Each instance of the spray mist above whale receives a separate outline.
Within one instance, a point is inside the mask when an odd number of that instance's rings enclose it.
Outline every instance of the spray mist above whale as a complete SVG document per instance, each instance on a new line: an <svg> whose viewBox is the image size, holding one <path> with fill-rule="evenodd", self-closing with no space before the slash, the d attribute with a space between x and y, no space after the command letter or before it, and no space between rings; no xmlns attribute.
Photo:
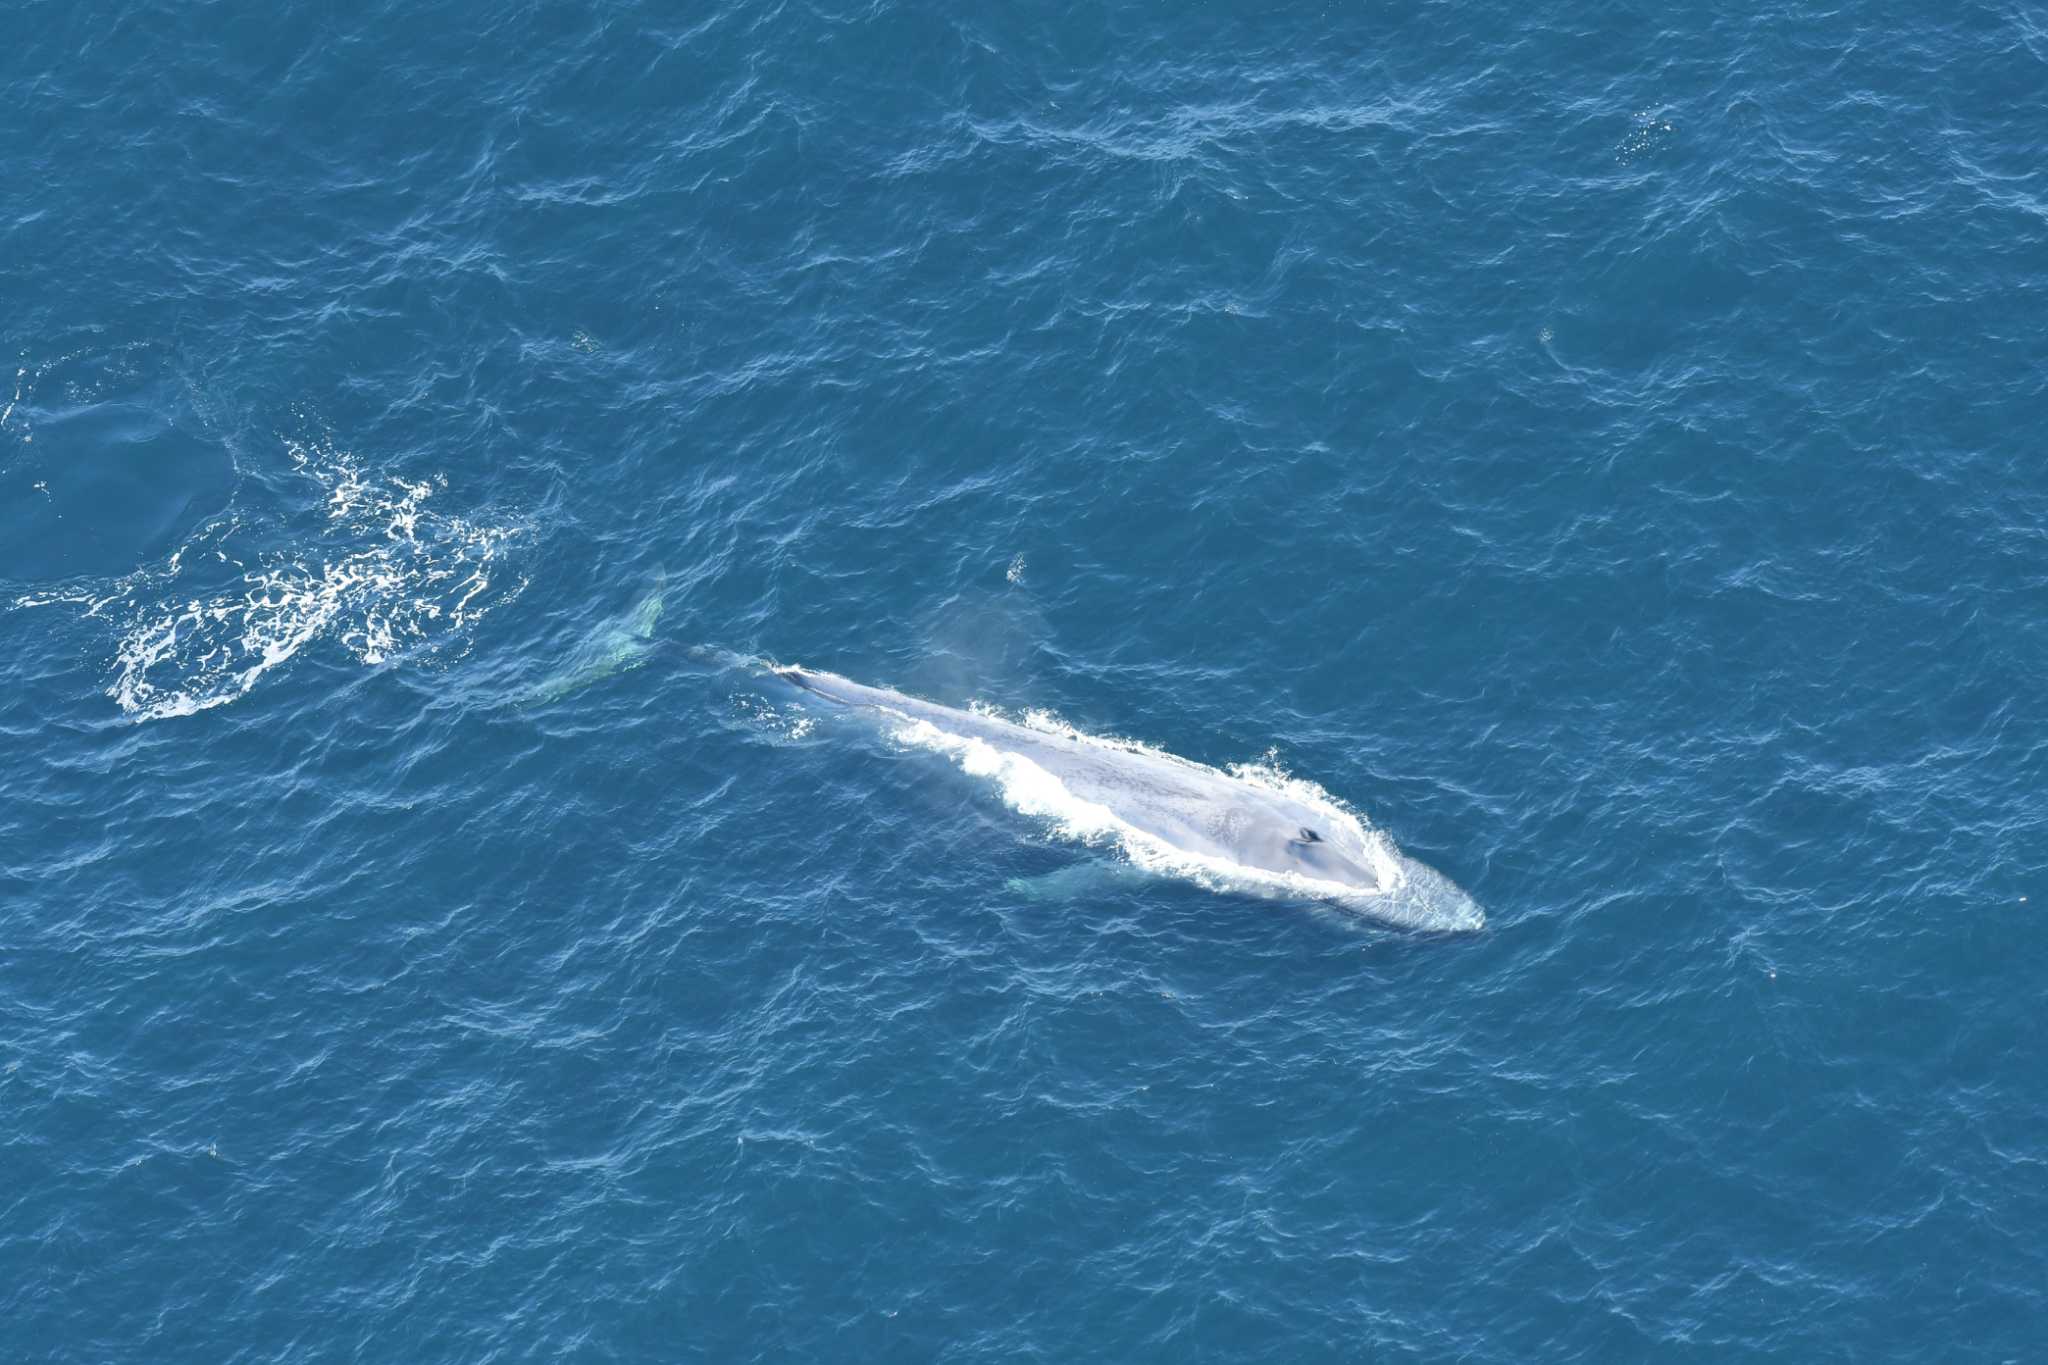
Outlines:
<svg viewBox="0 0 2048 1365"><path fill-rule="evenodd" d="M873 713L900 742L950 755L966 772L995 781L1009 806L1051 820L1060 832L1090 843L1114 841L1137 870L1187 878L1214 888L1329 902L1405 929L1469 933L1485 926L1480 906L1446 877L1401 853L1390 841L1312 785L1254 771L1225 772L1138 745L933 704L887 689L867 687L831 673L796 667L770 667L771 675L830 705Z"/></svg>

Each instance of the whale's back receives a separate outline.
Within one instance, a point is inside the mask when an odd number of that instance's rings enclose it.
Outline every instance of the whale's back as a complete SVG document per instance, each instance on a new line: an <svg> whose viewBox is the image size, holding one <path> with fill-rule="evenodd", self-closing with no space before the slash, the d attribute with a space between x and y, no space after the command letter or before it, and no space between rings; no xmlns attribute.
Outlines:
<svg viewBox="0 0 2048 1365"><path fill-rule="evenodd" d="M1436 909L1411 916L1398 893L1408 874L1397 851L1350 813L1332 804L1136 745L1086 735L1067 729L1023 725L999 716L950 708L813 669L777 669L778 675L824 700L895 718L898 738L954 753L968 769L1001 779L1017 800L1083 833L1108 832L1122 837L1134 856L1181 863L1223 881L1266 880L1280 888L1314 896L1352 900L1369 913L1404 923L1425 919L1430 927L1469 927L1435 923Z"/></svg>

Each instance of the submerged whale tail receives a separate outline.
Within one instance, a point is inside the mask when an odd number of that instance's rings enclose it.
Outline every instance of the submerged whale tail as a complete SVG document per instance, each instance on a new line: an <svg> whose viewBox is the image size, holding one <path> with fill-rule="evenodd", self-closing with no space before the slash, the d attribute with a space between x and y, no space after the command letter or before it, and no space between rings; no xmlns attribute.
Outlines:
<svg viewBox="0 0 2048 1365"><path fill-rule="evenodd" d="M667 586L667 575L664 567L656 567L653 581L648 591L628 615L625 623L629 631L639 639L651 640L662 612Z"/></svg>
<svg viewBox="0 0 2048 1365"><path fill-rule="evenodd" d="M564 657L555 669L506 698L505 704L523 709L549 704L616 673L639 667L674 642L657 640L655 633L663 611L667 588L666 571L658 568L649 587L625 613L606 619Z"/></svg>

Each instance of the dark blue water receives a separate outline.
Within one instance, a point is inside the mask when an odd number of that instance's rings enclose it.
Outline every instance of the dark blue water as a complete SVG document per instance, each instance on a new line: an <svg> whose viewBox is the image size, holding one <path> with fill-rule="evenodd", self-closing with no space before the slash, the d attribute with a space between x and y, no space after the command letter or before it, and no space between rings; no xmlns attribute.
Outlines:
<svg viewBox="0 0 2048 1365"><path fill-rule="evenodd" d="M2035 1040L2044 991L2048 356L2048 24L2035 6L1390 6L410 5L253 7L21 4L0 47L0 1353L8 1361L2026 1360L2048 1339L2048 1075ZM1485 903L1483 935L1430 938L1187 882L1059 876L1107 859L938 756L872 740L686 650L701 642L1314 782Z"/></svg>

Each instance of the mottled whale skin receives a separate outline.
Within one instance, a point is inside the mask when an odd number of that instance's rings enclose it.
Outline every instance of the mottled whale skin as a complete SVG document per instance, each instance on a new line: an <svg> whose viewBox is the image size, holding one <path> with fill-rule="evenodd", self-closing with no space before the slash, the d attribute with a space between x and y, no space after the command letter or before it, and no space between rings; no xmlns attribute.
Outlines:
<svg viewBox="0 0 2048 1365"><path fill-rule="evenodd" d="M1468 933L1485 927L1479 904L1451 881L1366 831L1352 817L1282 790L1166 754L1068 732L1029 727L989 715L949 708L810 668L776 667L772 673L810 696L844 707L872 709L909 727L928 724L941 746L979 742L995 753L1025 760L1053 778L1071 797L1103 809L1148 845L1193 858L1202 867L1238 869L1284 893L1332 901L1381 921L1413 930Z"/></svg>

